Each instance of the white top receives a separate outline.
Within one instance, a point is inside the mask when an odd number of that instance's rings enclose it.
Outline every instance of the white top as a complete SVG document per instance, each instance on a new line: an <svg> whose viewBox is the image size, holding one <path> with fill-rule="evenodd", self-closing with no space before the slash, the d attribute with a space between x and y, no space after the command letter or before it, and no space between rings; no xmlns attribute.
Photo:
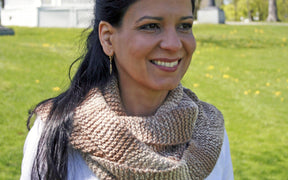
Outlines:
<svg viewBox="0 0 288 180"><path fill-rule="evenodd" d="M37 117L33 126L29 132L26 139L24 147L24 154L22 162L21 171L21 175L20 180L30 180L30 176L33 163L34 159L36 155L39 138L40 138L44 123ZM231 158L228 137L225 129L224 134L224 139L220 155L214 168L210 175L205 180L232 180L234 179L233 175L233 171ZM77 150L70 149L68 153L68 180L98 180L98 179L89 168L80 154Z"/></svg>

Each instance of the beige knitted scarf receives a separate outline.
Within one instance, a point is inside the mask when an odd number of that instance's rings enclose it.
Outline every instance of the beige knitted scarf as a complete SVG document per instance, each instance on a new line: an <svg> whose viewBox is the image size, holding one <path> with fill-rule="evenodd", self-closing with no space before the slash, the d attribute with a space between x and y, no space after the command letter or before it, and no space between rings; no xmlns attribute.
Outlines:
<svg viewBox="0 0 288 180"><path fill-rule="evenodd" d="M96 88L92 90L80 106L76 108L74 116L73 129L70 140L72 147L80 151L87 164L97 177L101 179L123 179L127 180L138 179L184 180L191 179L203 179L209 175L213 169L220 153L223 141L224 127L224 123L222 115L215 107L199 100L194 93L180 85L169 93L165 101L158 109L154 115L145 117L127 116L121 103L117 80L113 79L104 89L100 90Z"/></svg>

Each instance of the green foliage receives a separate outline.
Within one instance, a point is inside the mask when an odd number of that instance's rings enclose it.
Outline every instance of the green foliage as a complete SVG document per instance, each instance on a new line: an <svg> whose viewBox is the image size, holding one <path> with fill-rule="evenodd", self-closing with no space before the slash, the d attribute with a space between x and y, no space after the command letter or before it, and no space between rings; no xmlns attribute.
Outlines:
<svg viewBox="0 0 288 180"><path fill-rule="evenodd" d="M237 20L239 21L241 17L246 18L248 18L248 13L250 10L251 15L254 19L258 16L260 21L265 21L268 16L268 0L248 0L250 1L244 0L231 0L230 3L222 6L225 12L225 15L228 21L229 20ZM277 1L278 15L281 21L288 21L288 1L284 0L279 0ZM237 16L236 19L235 19L235 12Z"/></svg>
<svg viewBox="0 0 288 180"><path fill-rule="evenodd" d="M222 6L225 13L226 20L231 21L236 21L240 19L238 18L236 13L235 15L235 6L233 4L230 4Z"/></svg>
<svg viewBox="0 0 288 180"><path fill-rule="evenodd" d="M287 62L288 52L288 41L287 26L248 26L214 25L194 25L194 31L198 46L193 56L192 62L183 80L183 84L193 90L202 100L212 103L224 113L226 128L229 136L235 179L284 179L288 177L288 166L287 162L288 156L287 132L288 126L287 122L288 96L288 66ZM0 51L0 130L1 134L0 143L0 179L19 179L23 146L27 131L25 127L28 109L43 99L56 95L65 89L70 84L67 74L70 63L79 55L78 45L82 29L58 29L36 28L23 28L15 27L16 36L1 36Z"/></svg>
<svg viewBox="0 0 288 180"><path fill-rule="evenodd" d="M286 0L278 0L277 3L278 15L280 20L286 22L288 22L288 1Z"/></svg>

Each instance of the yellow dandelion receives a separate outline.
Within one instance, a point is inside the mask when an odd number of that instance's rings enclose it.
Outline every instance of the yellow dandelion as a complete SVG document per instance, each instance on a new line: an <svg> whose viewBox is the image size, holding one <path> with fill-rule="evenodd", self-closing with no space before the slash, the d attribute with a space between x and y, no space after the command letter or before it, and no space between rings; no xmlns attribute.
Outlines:
<svg viewBox="0 0 288 180"><path fill-rule="evenodd" d="M260 29L259 32L262 34L264 34L264 30Z"/></svg>
<svg viewBox="0 0 288 180"><path fill-rule="evenodd" d="M198 55L200 54L200 51L198 51L194 52Z"/></svg>
<svg viewBox="0 0 288 180"><path fill-rule="evenodd" d="M255 28L254 31L256 33L258 33L259 32L257 28Z"/></svg>
<svg viewBox="0 0 288 180"><path fill-rule="evenodd" d="M258 89L256 92L255 90L255 95L259 95L260 93L260 91Z"/></svg>
<svg viewBox="0 0 288 180"><path fill-rule="evenodd" d="M281 94L281 92L280 91L276 91L274 94L276 95L274 96L280 96Z"/></svg>
<svg viewBox="0 0 288 180"><path fill-rule="evenodd" d="M41 82L39 80L35 80L35 84L36 82L37 84Z"/></svg>
<svg viewBox="0 0 288 180"><path fill-rule="evenodd" d="M231 77L227 74L224 74L223 77L225 79L227 79Z"/></svg>
<svg viewBox="0 0 288 180"><path fill-rule="evenodd" d="M268 83L267 81L266 86L269 87L270 85L269 81Z"/></svg>
<svg viewBox="0 0 288 180"><path fill-rule="evenodd" d="M204 76L206 76L208 78L212 79L213 77L214 76L208 73Z"/></svg>
<svg viewBox="0 0 288 180"><path fill-rule="evenodd" d="M239 82L239 79L237 78L233 80L237 83Z"/></svg>
<svg viewBox="0 0 288 180"><path fill-rule="evenodd" d="M213 70L215 67L212 65L210 65L210 67L209 65L207 69L209 70Z"/></svg>
<svg viewBox="0 0 288 180"><path fill-rule="evenodd" d="M232 35L237 33L237 30L232 30L234 31L230 31L231 36Z"/></svg>
<svg viewBox="0 0 288 180"><path fill-rule="evenodd" d="M283 96L280 100L281 100L282 103L284 100Z"/></svg>
<svg viewBox="0 0 288 180"><path fill-rule="evenodd" d="M244 94L247 95L250 93L248 91L244 91Z"/></svg>
<svg viewBox="0 0 288 180"><path fill-rule="evenodd" d="M44 43L43 42L42 47L50 47L50 44L46 43Z"/></svg>
<svg viewBox="0 0 288 180"><path fill-rule="evenodd" d="M277 69L277 72L281 72L281 69Z"/></svg>
<svg viewBox="0 0 288 180"><path fill-rule="evenodd" d="M52 90L56 92L62 90L58 87L54 87Z"/></svg>
<svg viewBox="0 0 288 180"><path fill-rule="evenodd" d="M198 83L194 83L193 86L195 88L199 87L199 84Z"/></svg>
<svg viewBox="0 0 288 180"><path fill-rule="evenodd" d="M282 40L284 43L287 41L286 37L283 37Z"/></svg>

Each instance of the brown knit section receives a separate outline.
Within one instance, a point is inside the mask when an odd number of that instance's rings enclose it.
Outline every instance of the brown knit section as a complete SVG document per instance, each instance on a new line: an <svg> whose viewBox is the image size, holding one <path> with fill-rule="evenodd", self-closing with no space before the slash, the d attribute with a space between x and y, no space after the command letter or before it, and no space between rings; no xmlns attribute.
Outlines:
<svg viewBox="0 0 288 180"><path fill-rule="evenodd" d="M75 110L74 117L73 129L70 140L72 147L81 151L83 157L87 164L99 179L155 179L172 180L203 179L208 176L213 169L220 153L223 140L224 130L224 122L221 113L213 106L198 100L197 96L189 90L184 88L180 85L169 93L165 101L153 116L141 117L131 116L127 116L121 103L117 80L113 79L104 90L95 89L91 90L85 101Z"/></svg>

